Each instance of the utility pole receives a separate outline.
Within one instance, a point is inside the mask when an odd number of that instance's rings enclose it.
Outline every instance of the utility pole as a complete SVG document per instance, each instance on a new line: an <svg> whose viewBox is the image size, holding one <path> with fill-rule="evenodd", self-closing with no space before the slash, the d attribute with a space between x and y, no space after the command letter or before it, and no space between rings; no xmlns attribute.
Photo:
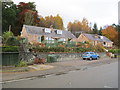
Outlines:
<svg viewBox="0 0 120 90"><path fill-rule="evenodd" d="M118 25L120 25L120 0L118 3Z"/></svg>

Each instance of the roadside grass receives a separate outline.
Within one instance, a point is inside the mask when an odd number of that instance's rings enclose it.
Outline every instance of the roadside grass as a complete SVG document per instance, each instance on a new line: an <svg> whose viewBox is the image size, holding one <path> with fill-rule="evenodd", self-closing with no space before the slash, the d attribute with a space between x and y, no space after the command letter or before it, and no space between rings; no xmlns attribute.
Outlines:
<svg viewBox="0 0 120 90"><path fill-rule="evenodd" d="M5 67L7 68L4 67L0 72L0 73L11 72L27 72L31 70L29 67L9 67L11 68Z"/></svg>
<svg viewBox="0 0 120 90"><path fill-rule="evenodd" d="M23 69L19 70L3 70L1 71L2 73L7 72L28 72L30 70L28 69Z"/></svg>
<svg viewBox="0 0 120 90"><path fill-rule="evenodd" d="M120 56L120 55L118 55L118 59Z"/></svg>

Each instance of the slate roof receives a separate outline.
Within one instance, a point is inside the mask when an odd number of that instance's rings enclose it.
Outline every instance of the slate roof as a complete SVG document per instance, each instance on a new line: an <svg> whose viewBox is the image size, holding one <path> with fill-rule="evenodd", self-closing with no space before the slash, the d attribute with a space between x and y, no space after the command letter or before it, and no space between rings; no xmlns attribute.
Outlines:
<svg viewBox="0 0 120 90"><path fill-rule="evenodd" d="M33 26L26 25L22 26L25 27L27 33L30 34L43 35L49 37L62 38L77 38L69 31L60 30L62 31L62 34L57 34L57 30L59 29L52 29L54 30L50 33L47 33L44 31L45 27L41 27ZM49 27L49 29L50 29L50 28Z"/></svg>
<svg viewBox="0 0 120 90"><path fill-rule="evenodd" d="M101 36L104 38L101 39L99 34L97 39L96 37L95 39L95 34L90 34L82 33L89 39L95 41L108 42L113 42L104 36Z"/></svg>

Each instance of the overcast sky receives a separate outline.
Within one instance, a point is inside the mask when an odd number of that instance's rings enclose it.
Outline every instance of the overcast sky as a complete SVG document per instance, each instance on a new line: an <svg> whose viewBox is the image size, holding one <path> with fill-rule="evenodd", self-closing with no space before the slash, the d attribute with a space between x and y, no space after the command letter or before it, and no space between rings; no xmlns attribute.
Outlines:
<svg viewBox="0 0 120 90"><path fill-rule="evenodd" d="M98 27L106 25L114 24L112 23L118 24L118 1L120 1L120 0L13 0L14 3L18 4L20 2L35 2L36 6L37 11L38 9L39 15L42 15L44 17L49 15L53 15L54 16L58 14L63 18L63 20L65 28L66 28L69 21L73 22L74 20L78 20L82 21L83 17L87 18L87 20L93 24L94 24L95 21L98 25Z"/></svg>

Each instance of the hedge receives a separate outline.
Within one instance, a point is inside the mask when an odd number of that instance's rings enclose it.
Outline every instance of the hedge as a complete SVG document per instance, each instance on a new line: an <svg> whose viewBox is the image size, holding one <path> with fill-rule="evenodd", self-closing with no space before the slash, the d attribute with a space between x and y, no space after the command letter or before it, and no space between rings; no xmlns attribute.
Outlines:
<svg viewBox="0 0 120 90"><path fill-rule="evenodd" d="M111 49L107 52L117 53L120 53L120 49Z"/></svg>
<svg viewBox="0 0 120 90"><path fill-rule="evenodd" d="M35 47L31 49L37 52L82 52L91 51L92 49L91 48L87 48L75 47L70 48L68 47L49 47L51 48L47 47Z"/></svg>
<svg viewBox="0 0 120 90"><path fill-rule="evenodd" d="M0 47L1 48L2 48L2 52L18 52L18 48L20 47L16 46L4 46L2 47Z"/></svg>

